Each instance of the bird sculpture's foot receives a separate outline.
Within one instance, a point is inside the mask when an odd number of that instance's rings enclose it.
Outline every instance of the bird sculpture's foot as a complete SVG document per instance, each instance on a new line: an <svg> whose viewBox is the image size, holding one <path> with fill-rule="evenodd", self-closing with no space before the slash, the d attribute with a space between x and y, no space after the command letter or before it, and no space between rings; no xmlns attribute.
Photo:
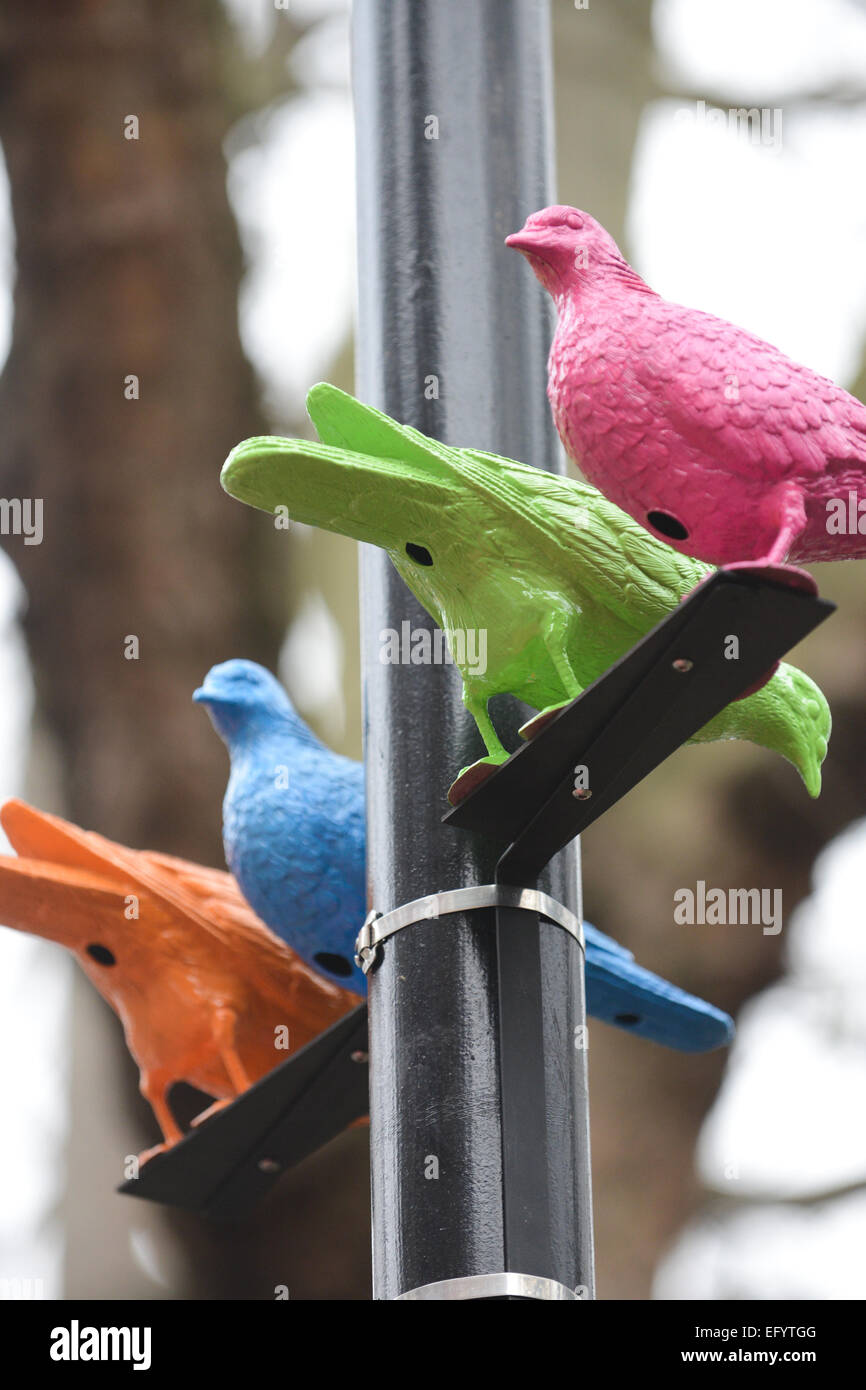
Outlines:
<svg viewBox="0 0 866 1390"><path fill-rule="evenodd" d="M815 596L818 592L818 587L813 577L803 569L784 563L761 559L754 561L733 562L720 567L721 573L740 573L751 574L758 578ZM735 699L742 700L762 689L772 678L780 667L778 661L763 674ZM701 583L687 593L681 596L680 602L684 602L698 588L707 583L711 576L707 576Z"/></svg>
<svg viewBox="0 0 866 1390"><path fill-rule="evenodd" d="M537 736L546 725L564 708L571 702L565 701L552 706L548 706L519 728L519 734L523 739L530 740Z"/></svg>
<svg viewBox="0 0 866 1390"><path fill-rule="evenodd" d="M224 1109L232 1103L234 1097L230 1098L224 1098L216 1101L210 1106L196 1116L191 1122L191 1127L197 1127L203 1124L217 1113Z"/></svg>
<svg viewBox="0 0 866 1390"><path fill-rule="evenodd" d="M808 572L796 566L764 560L729 563L721 567L723 573L746 573L762 579L816 596L818 592L817 583Z"/></svg>
<svg viewBox="0 0 866 1390"><path fill-rule="evenodd" d="M813 577L803 569L780 562L759 560L732 563L721 567L724 573L745 573L814 596L818 595L818 587ZM772 678L780 667L778 661L736 698L742 701L763 688Z"/></svg>
<svg viewBox="0 0 866 1390"><path fill-rule="evenodd" d="M463 800L493 773L497 767L502 765L503 759L487 756L462 769L459 775L448 789L447 798L450 805L455 806Z"/></svg>
<svg viewBox="0 0 866 1390"><path fill-rule="evenodd" d="M138 1157L139 1168L143 1167L149 1160L169 1150L173 1145L167 1142L156 1145L142 1152Z"/></svg>
<svg viewBox="0 0 866 1390"><path fill-rule="evenodd" d="M734 698L733 703L747 698L762 689L773 677L779 669L780 662L776 661L771 668L770 668L740 694Z"/></svg>

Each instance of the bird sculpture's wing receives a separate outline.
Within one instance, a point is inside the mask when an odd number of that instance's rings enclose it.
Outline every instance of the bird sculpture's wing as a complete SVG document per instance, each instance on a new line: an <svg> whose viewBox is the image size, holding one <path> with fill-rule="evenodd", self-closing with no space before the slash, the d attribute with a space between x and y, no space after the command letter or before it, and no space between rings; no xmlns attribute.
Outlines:
<svg viewBox="0 0 866 1390"><path fill-rule="evenodd" d="M472 449L457 449L466 474L477 486L506 492L509 510L524 520L537 554L546 546L556 567L593 601L612 612L633 629L645 630L660 620L711 571L707 565L680 554L653 537L592 486L511 460Z"/></svg>
<svg viewBox="0 0 866 1390"><path fill-rule="evenodd" d="M152 897L173 906L182 914L198 916L198 911L209 896L219 897L219 884L224 894L232 892L223 881L232 882L229 875L181 860L130 849L13 798L0 809L0 821L14 849L20 857L98 874L107 880L145 888ZM239 920L238 928L254 932L268 931L248 908L245 920ZM200 925L205 932L212 932L212 924L203 916ZM235 887L236 900L243 906L243 899Z"/></svg>
<svg viewBox="0 0 866 1390"><path fill-rule="evenodd" d="M72 946L82 944L91 937L98 940L100 923L104 921L115 923L122 917L126 903L125 886L116 879L89 870L38 860L2 855L0 859L0 922L7 927ZM82 926L81 942L74 938L75 923Z"/></svg>
<svg viewBox="0 0 866 1390"><path fill-rule="evenodd" d="M447 524L448 510L458 507L465 494L451 470L418 465L401 458L379 458L343 448L300 439L267 436L248 439L235 448L225 462L221 475L222 486L232 497L272 514L278 506L286 506L292 519L386 548L402 551L407 533L412 534L414 516L422 516L422 528L434 508Z"/></svg>
<svg viewBox="0 0 866 1390"><path fill-rule="evenodd" d="M110 878L128 880L127 871L121 871L113 856L111 843L61 818L39 810L17 799L9 799L0 810L0 821L12 846L21 858L45 861L78 869L88 869Z"/></svg>
<svg viewBox="0 0 866 1390"><path fill-rule="evenodd" d="M210 930L243 956L247 970L254 970L260 991L279 1001L286 999L286 988L290 989L293 1008L303 1008L320 1016L319 1031L361 1001L359 995L332 982L310 967L253 912L232 875L220 869L206 869L188 860L146 851L133 851L140 862L140 881L147 881L164 902L185 903L185 910L208 923ZM282 959L275 963L275 946Z"/></svg>
<svg viewBox="0 0 866 1390"><path fill-rule="evenodd" d="M866 408L830 380L793 361L769 343L710 314L657 301L643 311L653 318L645 342L629 359L629 369L661 410L666 423L681 437L706 454L724 457L724 467L751 479L763 476L773 483L793 473L802 478L822 474L829 461L866 463Z"/></svg>
<svg viewBox="0 0 866 1390"><path fill-rule="evenodd" d="M230 453L221 473L222 486L232 496L269 512L284 504L295 519L389 549L402 549L414 509L420 504L428 515L432 506L446 512L459 502L462 492L451 451L325 382L308 392L307 407L322 442L267 436L246 440Z"/></svg>
<svg viewBox="0 0 866 1390"><path fill-rule="evenodd" d="M78 892L90 884L103 885L103 896L110 910L122 912L127 894L138 889L181 923L187 923L207 943L215 959L236 956L238 975L254 978L258 991L284 1003L296 1004L317 1021L313 1031L320 1031L358 1002L358 996L328 981L305 964L295 952L271 932L247 904L230 874L166 855L132 850L17 800L9 800L0 811L0 821L20 860L9 860L7 879L11 882L16 862L37 862L46 882L57 882L56 904L62 904L65 883ZM28 931L24 904L21 921L8 923ZM33 912L37 911L35 889ZM32 875L35 885L40 875Z"/></svg>
<svg viewBox="0 0 866 1390"><path fill-rule="evenodd" d="M586 983L587 997L592 999L592 1016L644 1038L681 1051L696 1052L709 1050L730 1043L734 1030L733 1021L727 1014L637 965L628 956L592 945L587 933Z"/></svg>
<svg viewBox="0 0 866 1390"><path fill-rule="evenodd" d="M591 948L594 952L607 954L614 957L618 957L628 960L633 960L633 953L612 938L608 936L590 923L585 921L583 925L587 949Z"/></svg>
<svg viewBox="0 0 866 1390"><path fill-rule="evenodd" d="M635 964L632 952L585 921L587 1011L605 1022L654 1042L683 1051L704 1051L729 1043L735 1027L731 1018L713 1006Z"/></svg>
<svg viewBox="0 0 866 1390"><path fill-rule="evenodd" d="M381 460L402 460L416 472L423 470L433 477L448 475L453 468L453 450L409 426L402 424L329 383L322 382L312 387L306 397L307 410L322 443L346 449Z"/></svg>

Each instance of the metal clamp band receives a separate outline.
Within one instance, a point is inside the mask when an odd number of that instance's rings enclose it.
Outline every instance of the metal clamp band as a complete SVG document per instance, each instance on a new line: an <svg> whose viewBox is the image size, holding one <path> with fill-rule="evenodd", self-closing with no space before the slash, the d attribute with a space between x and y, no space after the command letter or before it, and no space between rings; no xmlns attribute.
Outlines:
<svg viewBox="0 0 866 1390"><path fill-rule="evenodd" d="M384 915L373 909L368 915L356 941L355 962L366 974L376 961L378 949L382 942L404 927L423 920L436 920L441 917L473 909L489 907L511 907L535 912L567 931L585 953L585 947L582 923L570 910L540 890L501 884L488 884L435 893L413 901Z"/></svg>
<svg viewBox="0 0 866 1390"><path fill-rule="evenodd" d="M448 1279L417 1287L397 1296L396 1301L466 1300L511 1297L550 1301L584 1301L588 1295L586 1290L576 1291L552 1279L509 1272L503 1272Z"/></svg>

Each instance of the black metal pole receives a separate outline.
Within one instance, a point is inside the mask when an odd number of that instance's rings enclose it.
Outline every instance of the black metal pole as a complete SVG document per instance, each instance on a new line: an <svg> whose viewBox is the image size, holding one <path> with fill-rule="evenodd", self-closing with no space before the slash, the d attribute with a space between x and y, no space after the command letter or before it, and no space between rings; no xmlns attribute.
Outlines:
<svg viewBox="0 0 866 1390"><path fill-rule="evenodd" d="M549 19L546 0L356 0L353 20L359 223L358 384L362 398L447 443L486 447L558 471L560 458L545 395L545 365L551 327L543 292L502 239L536 209L553 201ZM583 973L580 946L565 932L526 913L487 909L409 926L387 942L370 980L371 1130L375 1298L396 1298L443 1281L456 1281L430 1295L447 1298L503 1296L503 1281L459 1282L509 1272L539 1279L511 1296L592 1296L593 1284ZM454 667L382 665L380 633L388 628L433 626L381 552L365 546L362 555L362 653L365 693L369 884L372 905L385 913L427 893L493 882L496 857L483 839L441 825L446 789L458 769L484 753L462 701ZM573 847L555 859L540 886L580 916L578 855Z"/></svg>

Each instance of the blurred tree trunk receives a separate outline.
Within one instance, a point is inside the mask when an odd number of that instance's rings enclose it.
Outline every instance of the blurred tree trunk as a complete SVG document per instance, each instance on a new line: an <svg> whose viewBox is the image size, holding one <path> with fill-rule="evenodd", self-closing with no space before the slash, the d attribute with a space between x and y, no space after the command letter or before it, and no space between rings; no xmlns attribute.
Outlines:
<svg viewBox="0 0 866 1390"><path fill-rule="evenodd" d="M8 168L18 249L13 349L0 386L3 439L0 484L4 497L44 498L44 542L27 547L19 536L5 540L30 596L26 624L42 710L60 743L70 815L119 839L220 863L219 809L226 773L207 720L189 698L211 663L241 653L274 665L284 603L268 544L279 540L265 520L221 494L217 472L226 453L241 438L265 429L237 330L237 290L243 265L226 193L222 140L230 120L223 88L222 7L207 0L67 0L61 7L47 0L0 0L0 134ZM126 399L125 382L138 377L139 399ZM139 639L139 659L127 659L130 636ZM131 116L137 118L139 139L127 139Z"/></svg>
<svg viewBox="0 0 866 1390"><path fill-rule="evenodd" d="M189 699L212 662L243 654L274 667L287 609L284 540L265 517L226 498L218 484L219 465L236 441L267 429L237 332L237 296L243 261L226 193L222 140L238 109L246 76L240 43L215 0L0 0L0 136L8 168L18 251L13 348L0 385L0 492L7 498L44 499L44 542L5 541L28 592L27 631L43 718L58 742L64 784L61 811L119 840L221 864L220 809L228 765L208 719ZM69 1197L65 1218L68 1296L274 1298L274 1284L288 1282L293 1296L364 1296L368 1288L369 1238L364 1133L355 1132L298 1171L251 1222L226 1229L113 1194L126 1153L158 1140L113 1016L81 980L75 991L71 1134L65 1158ZM280 50L292 41L291 19L280 15L275 50L255 71L250 101L268 100L262 75L290 87ZM337 1249L319 1234L337 1218L343 1235ZM125 398L128 376L138 377L139 399ZM130 636L139 639L138 659L126 659Z"/></svg>

